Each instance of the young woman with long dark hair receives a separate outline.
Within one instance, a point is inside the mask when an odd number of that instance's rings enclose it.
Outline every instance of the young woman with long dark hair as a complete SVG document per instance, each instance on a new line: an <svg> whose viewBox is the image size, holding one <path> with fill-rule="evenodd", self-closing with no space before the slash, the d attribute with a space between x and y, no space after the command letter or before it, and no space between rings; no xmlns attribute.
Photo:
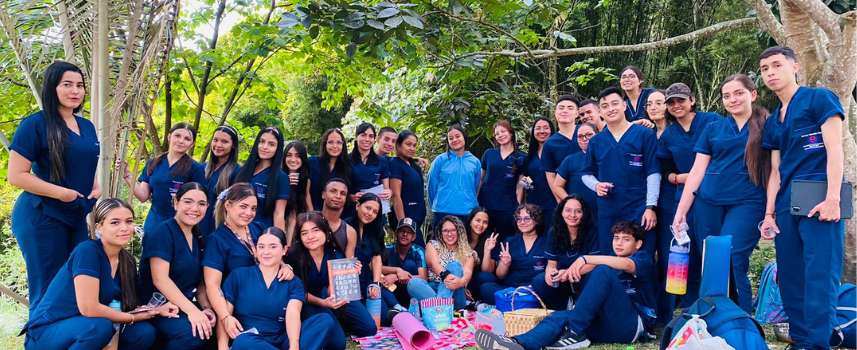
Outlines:
<svg viewBox="0 0 857 350"><path fill-rule="evenodd" d="M494 134L494 148L485 151L482 157L482 179L479 194L480 205L488 210L491 221L501 240L515 234L515 223L513 217L513 212L520 202L523 196L523 189L517 185L523 172L524 154L518 150L514 130L508 120L500 120L494 124L493 130Z"/></svg>
<svg viewBox="0 0 857 350"><path fill-rule="evenodd" d="M238 164L239 142L238 133L236 129L228 125L221 125L214 130L210 144L212 158L209 162L205 164L205 174L209 203L216 203L218 195L233 183L240 169L240 165ZM206 213L206 216L200 225L200 231L206 236L213 232L216 227L214 216L214 205L210 205Z"/></svg>
<svg viewBox="0 0 857 350"><path fill-rule="evenodd" d="M131 189L133 194L139 201L144 202L151 199L152 203L143 227L145 233L155 229L160 223L173 217L175 213L172 203L176 193L183 184L189 182L206 183L203 165L192 159L189 152L195 144L196 132L190 124L182 122L176 124L170 129L168 147L168 151L160 154L148 162L135 183L125 167L124 179Z"/></svg>
<svg viewBox="0 0 857 350"><path fill-rule="evenodd" d="M770 153L761 147L761 139L768 112L752 103L757 99L757 87L746 75L738 74L726 78L720 89L723 103L729 115L708 125L700 136L695 148L696 156L672 224L676 227L686 222L687 213L692 205L695 212L692 242L701 250L701 244L708 235L732 234L732 271L738 294L737 304L746 311L752 311L752 290L748 276L750 255L760 239L757 224L764 218L765 192L766 180L770 173Z"/></svg>
<svg viewBox="0 0 857 350"><path fill-rule="evenodd" d="M436 156L432 162L428 175L428 195L433 215L432 228L436 228L442 219L448 215L456 215L463 223L471 210L478 206L477 196L481 174L481 167L480 160L467 150L467 138L465 130L460 124L456 123L448 127L446 136L447 148L445 152Z"/></svg>
<svg viewBox="0 0 857 350"><path fill-rule="evenodd" d="M37 306L25 328L27 335L25 345L26 349L101 349L110 343L115 331L114 324L121 324L118 336L118 348L148 350L155 341L155 329L149 321L155 317L176 317L179 308L169 302L153 309L141 309L136 290L137 269L133 255L125 249L135 234L134 214L131 206L119 199L110 198L99 201L92 213L93 224L92 229L97 239L83 242L77 246L51 283L42 302ZM116 310L110 305L119 302L120 310Z"/></svg>
<svg viewBox="0 0 857 350"><path fill-rule="evenodd" d="M75 246L87 239L85 218L100 193L99 185L95 178L100 151L100 147L95 127L90 121L77 115L81 111L85 98L85 84L82 70L69 62L56 61L46 69L41 94L43 109L22 120L17 129L10 147L7 176L10 184L23 190L15 202L12 212L12 231L22 252L27 269L30 313L37 306L53 277L68 258Z"/></svg>
<svg viewBox="0 0 857 350"><path fill-rule="evenodd" d="M343 254L333 248L333 243L330 238L332 233L325 219L319 212L312 211L305 213L299 214L295 230L297 234L287 257L290 264L295 267L297 274L304 283L306 294L305 316L310 316L321 313L327 313L335 315L338 321L338 325L354 336L361 337L374 335L377 330L375 323L363 303L356 301L337 300L329 294L329 275L327 260L344 258ZM362 269L362 264L358 262L358 268Z"/></svg>
<svg viewBox="0 0 857 350"><path fill-rule="evenodd" d="M635 122L648 119L647 111L645 107L648 100L648 95L655 89L649 88L643 88L643 84L645 78L641 70L637 66L630 65L625 67L621 71L619 84L624 93L627 106L625 113L626 119L630 122ZM650 120L645 126L652 127Z"/></svg>
<svg viewBox="0 0 857 350"><path fill-rule="evenodd" d="M348 155L348 151L345 137L341 130L337 128L327 129L322 135L319 150L319 155L310 157L308 161L311 181L310 192L312 203L312 210L321 210L323 203L321 195L328 180L332 178L340 178L350 182L351 176L351 164Z"/></svg>
<svg viewBox="0 0 857 350"><path fill-rule="evenodd" d="M286 210L286 220L287 246L292 242L294 234L293 230L297 214L308 211L312 206L310 193L311 181L309 177L309 168L307 148L301 141L292 141L285 145L284 152L283 171L288 175L290 188L290 199L287 203Z"/></svg>
<svg viewBox="0 0 857 350"><path fill-rule="evenodd" d="M290 194L289 179L282 169L284 140L279 129L275 127L268 127L260 130L255 140L249 156L236 178L235 182L248 182L253 186L258 202L258 206L254 223L261 230L273 226L285 231L285 213Z"/></svg>
<svg viewBox="0 0 857 350"><path fill-rule="evenodd" d="M554 127L550 120L544 117L538 117L533 123L528 136L529 142L529 148L524 163L523 175L529 179L528 185L524 193L526 202L538 205L542 210L544 217L551 218L556 207L557 201L545 174L544 167L541 160L543 148L546 141L554 132ZM552 221L545 224L547 230L553 225Z"/></svg>
<svg viewBox="0 0 857 350"><path fill-rule="evenodd" d="M381 200L389 200L391 196L391 192L389 188L387 161L381 157L375 152L374 147L376 136L375 128L372 124L364 122L356 127L354 144L350 154L351 172L349 202L345 209L342 217L349 218L355 216L355 204L359 199L367 190L381 188L376 194Z"/></svg>

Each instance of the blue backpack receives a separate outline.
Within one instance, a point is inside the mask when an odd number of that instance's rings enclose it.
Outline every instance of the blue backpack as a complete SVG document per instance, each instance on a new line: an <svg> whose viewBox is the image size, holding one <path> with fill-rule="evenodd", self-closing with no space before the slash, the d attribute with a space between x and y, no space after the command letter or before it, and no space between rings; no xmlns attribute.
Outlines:
<svg viewBox="0 0 857 350"><path fill-rule="evenodd" d="M776 262L769 262L763 270L760 280L755 307L754 319L763 324L773 324L786 322L788 318L784 311L779 289L777 276L778 272Z"/></svg>
<svg viewBox="0 0 857 350"><path fill-rule="evenodd" d="M660 349L666 349L672 339L678 335L677 333L682 327L693 315L697 315L706 322L708 332L713 336L718 336L724 339L733 348L743 350L767 350L768 346L765 341L763 329L758 322L726 296L706 296L699 299L671 321L664 329L661 336Z"/></svg>
<svg viewBox="0 0 857 350"><path fill-rule="evenodd" d="M840 286L838 299L838 303L836 317L836 321L837 325L834 329L834 334L839 339L832 339L831 346L838 346L848 348L855 348L857 345L857 287L853 284L844 283Z"/></svg>

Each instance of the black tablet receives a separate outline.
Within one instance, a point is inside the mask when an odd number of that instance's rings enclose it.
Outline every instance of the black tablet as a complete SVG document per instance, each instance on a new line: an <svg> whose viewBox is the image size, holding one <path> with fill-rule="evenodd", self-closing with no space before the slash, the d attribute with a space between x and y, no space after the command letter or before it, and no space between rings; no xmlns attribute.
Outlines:
<svg viewBox="0 0 857 350"><path fill-rule="evenodd" d="M807 216L813 208L825 199L827 191L827 181L803 180L793 180L791 186L791 192L790 203L792 215L798 215ZM840 213L841 219L849 219L853 217L852 188L851 182L843 182L840 195Z"/></svg>

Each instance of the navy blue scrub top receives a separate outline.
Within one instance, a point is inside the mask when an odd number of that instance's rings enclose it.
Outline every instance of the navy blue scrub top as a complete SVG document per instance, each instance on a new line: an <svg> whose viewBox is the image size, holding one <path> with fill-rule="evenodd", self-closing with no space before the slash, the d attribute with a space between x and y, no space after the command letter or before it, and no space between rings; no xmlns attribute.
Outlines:
<svg viewBox="0 0 857 350"><path fill-rule="evenodd" d="M515 209L518 205L516 194L516 188L518 180L518 176L524 172L524 160L526 156L523 152L518 151L514 151L508 155L505 159L501 158L500 150L496 148L485 150L481 160L482 168L485 173L478 197L480 205L490 210L500 210L511 211ZM543 148L543 158L545 153Z"/></svg>
<svg viewBox="0 0 857 350"><path fill-rule="evenodd" d="M674 163L676 168L677 173L689 173L693 165L696 154L694 147L708 124L723 119L721 115L711 112L696 112L690 126L688 131L685 131L682 126L677 123L670 124L664 131L658 141L657 157L661 160L663 164L670 161ZM680 200L681 192L684 186L680 184L676 194L675 201Z"/></svg>
<svg viewBox="0 0 857 350"><path fill-rule="evenodd" d="M537 154L531 157L527 156L524 174L532 179L532 188L526 192L526 201L539 206L544 210L553 210L556 206L557 202L551 190L543 168L541 160ZM552 220L552 218L545 218L548 220Z"/></svg>
<svg viewBox="0 0 857 350"><path fill-rule="evenodd" d="M94 125L88 120L81 117L74 116L81 134L76 134L65 126L66 142L63 152L63 165L64 173L57 182L51 181L51 166L50 153L48 147L45 115L40 111L25 118L17 128L10 148L31 162L32 172L41 180L74 190L86 197L92 192L95 174L98 163L100 151L100 145ZM95 199L80 198L68 203L52 198L22 192L22 196L27 195L37 199L34 206L41 202L45 214L68 225L77 226L95 203Z"/></svg>
<svg viewBox="0 0 857 350"><path fill-rule="evenodd" d="M614 186L606 197L598 197L598 206L601 213L612 211L633 211L645 206L647 176L660 172L660 166L656 157L657 141L655 132L651 129L632 123L618 142L608 130L598 133L591 139L587 155L587 164L582 173L593 175L601 182L611 182Z"/></svg>
<svg viewBox="0 0 857 350"><path fill-rule="evenodd" d="M170 173L177 162L170 166L168 161L165 156L157 165L151 174L148 174L148 170L151 165L151 159L146 165L138 178L138 182L145 182L149 184L151 195L151 203L150 212L153 211L162 217L166 218L175 216L175 211L173 203L173 198L183 184L189 182L196 182L204 186L208 185L204 173L204 165L193 160L189 174L182 176L174 176Z"/></svg>
<svg viewBox="0 0 857 350"><path fill-rule="evenodd" d="M356 193L364 189L368 189L382 184L382 180L388 178L387 162L379 157L373 161L371 158L367 159L367 163L358 162L352 163L350 186L350 193Z"/></svg>
<svg viewBox="0 0 857 350"><path fill-rule="evenodd" d="M359 238L355 250L355 257L362 263L362 268L360 276L361 284L366 286L373 281L373 277L371 267L371 259L381 254L381 250L378 242L374 241L364 232L362 237ZM358 219L354 219L355 222Z"/></svg>
<svg viewBox="0 0 857 350"><path fill-rule="evenodd" d="M553 134L546 140L542 150L541 160L543 171L555 173L556 170L565 158L570 155L581 152L581 150L577 141L577 129L575 129L574 133L570 139L558 132Z"/></svg>
<svg viewBox="0 0 857 350"><path fill-rule="evenodd" d="M814 88L801 86L795 93L788 105L784 119L781 123L781 103L774 109L766 122L762 142L763 148L780 151L780 175L781 185L777 197L776 207L778 212L790 210L791 180L806 180L827 181L827 155L821 133L821 127L828 119L833 117L844 118L845 113L836 95L831 91L825 88Z"/></svg>
<svg viewBox="0 0 857 350"><path fill-rule="evenodd" d="M412 244L404 259L401 258L396 249L396 243L386 245L386 253L384 256L385 261L383 265L386 266L403 268L412 275L417 276L419 268L427 268L424 249L416 244ZM406 268L405 263L411 261L416 268L412 269Z"/></svg>
<svg viewBox="0 0 857 350"><path fill-rule="evenodd" d="M258 202L256 215L253 222L259 226L260 230L273 226L273 206L270 212L266 212L265 208L266 200L269 196L273 195L276 200L288 200L290 193L290 187L288 175L279 168L275 169L278 173L277 182L277 193L273 194L268 192L268 183L272 167L269 166L253 176L250 183L255 191Z"/></svg>
<svg viewBox="0 0 857 350"><path fill-rule="evenodd" d="M228 228L225 224L221 224L209 237L204 253L202 264L203 266L212 268L221 272L223 276L229 275L231 271L237 268L247 266L254 266L256 262L250 247L241 242L231 229ZM258 240L261 230L254 225L248 225L248 227L253 244Z"/></svg>
<svg viewBox="0 0 857 350"><path fill-rule="evenodd" d="M528 252L526 250L522 234L518 233L508 238L504 241L509 244L509 251L512 261L507 274L503 281L503 285L514 286L528 285L535 276L545 270L547 259L545 254L545 250L548 244L548 239L543 235L538 237ZM495 261L499 261L500 250L498 245L492 252L492 257Z"/></svg>
<svg viewBox="0 0 857 350"><path fill-rule="evenodd" d="M654 263L652 256L644 250L640 250L629 257L635 264L635 274L631 274L623 271L619 273L619 279L625 289L626 295L629 296L640 315L647 329L651 329L656 318L654 310L656 306L656 291L655 287L656 279Z"/></svg>
<svg viewBox="0 0 857 350"><path fill-rule="evenodd" d="M89 240L79 244L72 252L69 259L57 273L51 282L42 300L37 306L25 328L31 328L54 323L58 321L81 315L76 300L76 292L74 286L74 278L83 275L99 279L99 292L98 299L101 304L108 305L114 300L121 300L120 277L118 269L115 276L111 275L111 267L107 256L100 240Z"/></svg>
<svg viewBox="0 0 857 350"><path fill-rule="evenodd" d="M325 182L331 178L341 178L346 181L351 181L351 177L346 177L346 174L336 173L337 172L330 173L327 179L322 180L321 175L321 158L318 156L311 156L308 160L310 183L310 194L314 210L319 211L321 210L323 205L322 194L325 184ZM329 166L328 164L324 164L325 168Z"/></svg>
<svg viewBox="0 0 857 350"><path fill-rule="evenodd" d="M210 176L206 180L206 187L208 202L208 208L206 212L205 219L199 225L200 231L204 237L208 237L215 229L214 211L219 193L217 190L217 185L224 167L221 167L213 171ZM233 184L240 170L240 166L235 166L229 177L229 184Z"/></svg>
<svg viewBox="0 0 857 350"><path fill-rule="evenodd" d="M401 196L404 207L405 216L413 219L418 222L422 222L426 214L426 210L424 194L424 180L422 174L409 164L404 161L400 158L391 158L388 164L389 178L401 180Z"/></svg>
<svg viewBox="0 0 857 350"><path fill-rule="evenodd" d="M280 336L286 333L285 324L285 317L288 304L291 300L305 301L305 293L302 282L298 279L280 281L275 277L272 281L270 286L266 285L261 271L258 266L253 265L238 268L232 271L226 279L222 286L224 298L234 306L233 314L241 323L245 330L255 328L262 337Z"/></svg>
<svg viewBox="0 0 857 350"><path fill-rule="evenodd" d="M305 275L306 277L303 282L306 292L320 298L323 291L327 290L329 283L329 277L327 264L328 260L345 258L341 252L332 250L326 251L320 264L317 266L312 258L308 255L306 262L308 265L304 267L300 267L296 257L290 257L289 263L293 266L297 266L301 268L306 268Z"/></svg>
<svg viewBox="0 0 857 350"><path fill-rule="evenodd" d="M625 98L626 105L625 114L626 120L632 122L641 119L648 119L647 111L645 107L649 96L656 89L650 88L642 88L640 95L637 101L636 105L632 105L629 98Z"/></svg>
<svg viewBox="0 0 857 350"><path fill-rule="evenodd" d="M711 159L697 194L700 198L717 205L733 205L745 202L762 202L766 199L763 187L754 185L750 180L745 159L745 149L749 135L749 123L745 123L744 127L739 131L733 116L729 116L707 126L700 137L694 150L699 153L709 155Z"/></svg>
<svg viewBox="0 0 857 350"><path fill-rule="evenodd" d="M562 177L566 181L565 188L567 194L576 194L583 197L583 199L589 207L590 211L594 213L597 209L597 194L586 186L582 181L583 169L585 169L587 160L586 153L580 152L569 156L563 161L557 171L557 175Z"/></svg>
<svg viewBox="0 0 857 350"><path fill-rule="evenodd" d="M548 234L547 238L546 247L544 254L547 260L556 261L556 269L567 269L575 260L584 255L596 255L600 253L597 248L596 240L597 230L591 229L589 230L588 235L584 242L579 247L572 247L565 251L556 251L554 244L556 229L551 229Z"/></svg>
<svg viewBox="0 0 857 350"><path fill-rule="evenodd" d="M153 284L150 259L155 257L160 258L170 263L169 276L186 298L193 301L193 294L202 280L202 255L197 237L192 235L192 246L188 246L188 242L175 219L171 218L158 225L156 229L145 234L142 241L142 250L140 268L141 282L139 286L140 301L149 301L153 292L157 291Z"/></svg>

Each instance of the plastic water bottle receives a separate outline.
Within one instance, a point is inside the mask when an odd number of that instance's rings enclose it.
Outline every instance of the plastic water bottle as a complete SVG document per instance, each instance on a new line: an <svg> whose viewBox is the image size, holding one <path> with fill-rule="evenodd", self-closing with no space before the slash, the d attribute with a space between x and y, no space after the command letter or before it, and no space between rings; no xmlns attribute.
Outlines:
<svg viewBox="0 0 857 350"><path fill-rule="evenodd" d="M109 304L109 308L110 307L115 310L121 312L121 302L117 300L113 299ZM113 322L113 326L114 330L118 330L121 324Z"/></svg>
<svg viewBox="0 0 857 350"><path fill-rule="evenodd" d="M378 293L378 298L371 298L371 297L366 300L366 306L369 313L374 320L376 325L376 327L380 328L381 318L381 306L382 301L380 296L381 290L377 285L369 285L369 291L375 289Z"/></svg>
<svg viewBox="0 0 857 350"><path fill-rule="evenodd" d="M669 293L676 295L682 295L686 294L689 265L689 254L690 248L689 244L678 244L674 238L671 242L667 274L666 286L665 290Z"/></svg>

